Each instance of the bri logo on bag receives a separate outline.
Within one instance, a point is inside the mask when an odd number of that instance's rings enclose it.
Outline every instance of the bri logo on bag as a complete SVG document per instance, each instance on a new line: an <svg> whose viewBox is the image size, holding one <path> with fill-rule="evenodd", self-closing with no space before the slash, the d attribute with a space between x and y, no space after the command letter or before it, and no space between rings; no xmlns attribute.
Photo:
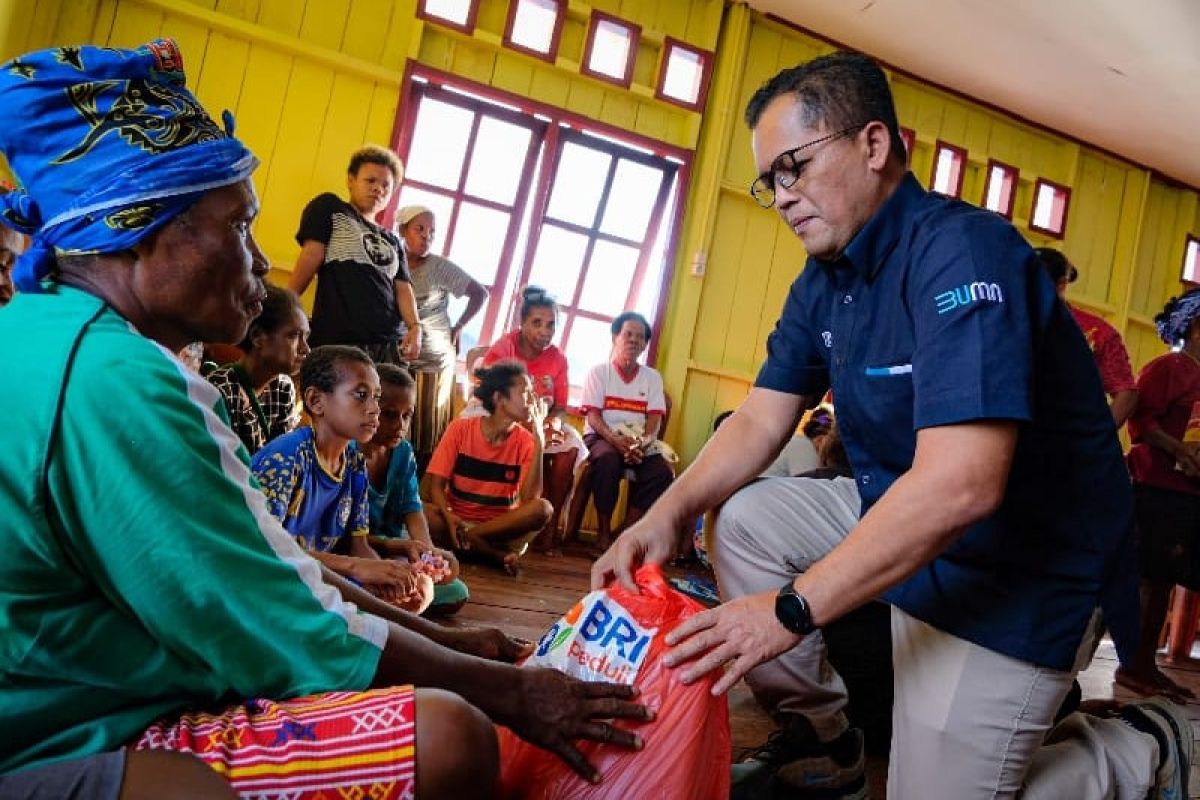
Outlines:
<svg viewBox="0 0 1200 800"><path fill-rule="evenodd" d="M554 667L572 676L590 680L605 680L632 685L649 649L649 645L658 630L641 627L622 606L603 592L595 592L586 597L544 634L528 664Z"/></svg>

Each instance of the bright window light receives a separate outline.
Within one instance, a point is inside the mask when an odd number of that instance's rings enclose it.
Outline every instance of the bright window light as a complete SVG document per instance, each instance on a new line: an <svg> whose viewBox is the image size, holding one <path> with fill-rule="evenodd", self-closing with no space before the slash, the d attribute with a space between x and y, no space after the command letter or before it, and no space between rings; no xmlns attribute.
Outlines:
<svg viewBox="0 0 1200 800"><path fill-rule="evenodd" d="M554 0L514 0L516 5L509 42L539 53L550 54L554 44L554 37L560 12L559 4Z"/></svg>
<svg viewBox="0 0 1200 800"><path fill-rule="evenodd" d="M1035 186L1033 206L1031 215L1030 228L1039 232L1059 238L1064 234L1070 191L1067 187L1039 178Z"/></svg>
<svg viewBox="0 0 1200 800"><path fill-rule="evenodd" d="M984 207L1011 219L1013 209L1018 172L1016 168L991 160L988 167L984 197Z"/></svg>
<svg viewBox="0 0 1200 800"><path fill-rule="evenodd" d="M665 45L667 49L664 72L661 84L660 94L688 106L698 106L701 101L701 94L704 83L708 60L702 52L688 48L667 38Z"/></svg>
<svg viewBox="0 0 1200 800"><path fill-rule="evenodd" d="M961 196L963 173L966 157L966 152L960 148L938 141L936 151L932 184L934 190L945 195L956 198Z"/></svg>
<svg viewBox="0 0 1200 800"><path fill-rule="evenodd" d="M1200 284L1200 240L1195 236L1188 234L1181 278L1184 281L1195 284Z"/></svg>
<svg viewBox="0 0 1200 800"><path fill-rule="evenodd" d="M524 156L529 146L532 133L529 128L513 124L490 117L480 119L479 129L468 169L465 191L479 197L508 205L514 202L523 176Z"/></svg>
<svg viewBox="0 0 1200 800"><path fill-rule="evenodd" d="M468 25L471 15L473 0L423 0L423 10L425 15L441 19L463 27Z"/></svg>
<svg viewBox="0 0 1200 800"><path fill-rule="evenodd" d="M586 147L570 142L563 147L557 174L564 179L554 181L547 212L548 216L586 227L593 225L612 159L608 153L601 150Z"/></svg>
<svg viewBox="0 0 1200 800"><path fill-rule="evenodd" d="M634 49L637 34L634 27L600 15L594 12L585 72L609 78L626 85L630 82Z"/></svg>
<svg viewBox="0 0 1200 800"><path fill-rule="evenodd" d="M406 178L442 187L453 189L457 188L462 169L474 116L471 111L458 106L436 100L428 99L421 103L412 142L406 162Z"/></svg>

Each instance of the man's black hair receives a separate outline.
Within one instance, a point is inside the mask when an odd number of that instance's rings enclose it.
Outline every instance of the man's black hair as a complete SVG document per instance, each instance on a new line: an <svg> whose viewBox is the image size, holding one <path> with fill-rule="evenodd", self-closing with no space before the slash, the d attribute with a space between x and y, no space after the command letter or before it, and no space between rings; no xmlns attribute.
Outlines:
<svg viewBox="0 0 1200 800"><path fill-rule="evenodd" d="M299 374L301 393L305 392L308 388L315 388L325 393L333 393L338 385L345 379L342 370L342 365L348 363L360 363L374 367L374 361L361 348L344 345L324 345L313 349L304 360Z"/></svg>

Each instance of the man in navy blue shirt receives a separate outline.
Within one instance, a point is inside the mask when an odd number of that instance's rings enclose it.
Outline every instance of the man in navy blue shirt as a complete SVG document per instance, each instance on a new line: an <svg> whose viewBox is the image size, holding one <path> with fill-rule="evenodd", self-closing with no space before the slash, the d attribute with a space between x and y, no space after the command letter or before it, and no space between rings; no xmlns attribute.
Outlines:
<svg viewBox="0 0 1200 800"><path fill-rule="evenodd" d="M595 586L614 577L630 585L633 566L668 559L683 522L734 492L767 465L794 430L803 411L832 387L840 428L862 496L862 520L829 555L775 591L749 594L693 618L671 634L669 662L684 667L685 682L725 665L715 690L724 692L749 670L792 649L804 636L877 596L891 602L896 696L888 797L1013 797L1029 776L1046 777L1035 756L1077 671L1090 658L1093 623L1101 607L1119 646L1137 641L1131 488L1099 378L1085 341L1024 239L998 215L924 191L908 172L891 94L882 71L863 55L835 54L780 73L757 92L746 108L759 175L750 190L761 206L774 207L805 245L809 260L790 292L754 389L675 485L592 569ZM1155 778L1151 739L1121 722L1109 721L1133 744L1121 760L1145 765L1134 781ZM777 541L781 532L763 530L763 542Z"/></svg>

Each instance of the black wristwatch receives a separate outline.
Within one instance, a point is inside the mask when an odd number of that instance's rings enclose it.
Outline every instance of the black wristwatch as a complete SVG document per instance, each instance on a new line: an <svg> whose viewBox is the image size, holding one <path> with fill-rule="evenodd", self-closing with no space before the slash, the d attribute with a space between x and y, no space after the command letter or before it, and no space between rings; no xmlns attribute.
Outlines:
<svg viewBox="0 0 1200 800"><path fill-rule="evenodd" d="M775 614L779 622L790 631L798 635L806 635L814 631L817 627L813 622L808 602L804 597L797 593L792 582L788 581L778 592L775 603Z"/></svg>

